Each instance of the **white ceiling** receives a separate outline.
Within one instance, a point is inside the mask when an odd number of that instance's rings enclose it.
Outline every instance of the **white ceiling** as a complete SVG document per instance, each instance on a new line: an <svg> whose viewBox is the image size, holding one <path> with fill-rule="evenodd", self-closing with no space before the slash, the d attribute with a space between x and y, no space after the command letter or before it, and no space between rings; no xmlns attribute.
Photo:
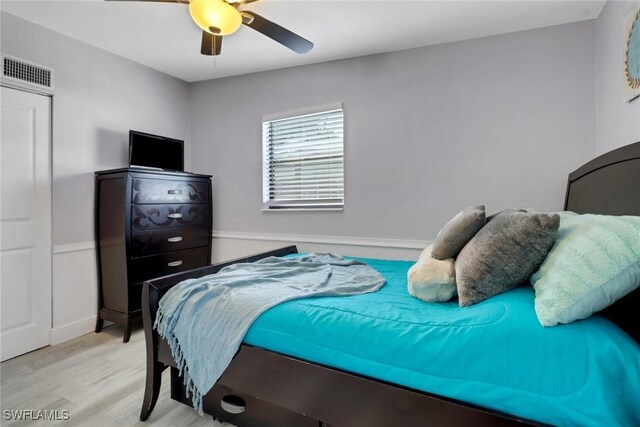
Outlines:
<svg viewBox="0 0 640 427"><path fill-rule="evenodd" d="M310 53L299 55L247 27L224 39L221 55L215 59L199 55L201 32L191 20L185 4L88 0L76 1L4 1L0 3L1 9L9 13L189 82L327 61L487 36L597 18L606 1L413 1L391 0L382 1L352 0L331 1L265 0L244 6L314 42L315 46Z"/></svg>

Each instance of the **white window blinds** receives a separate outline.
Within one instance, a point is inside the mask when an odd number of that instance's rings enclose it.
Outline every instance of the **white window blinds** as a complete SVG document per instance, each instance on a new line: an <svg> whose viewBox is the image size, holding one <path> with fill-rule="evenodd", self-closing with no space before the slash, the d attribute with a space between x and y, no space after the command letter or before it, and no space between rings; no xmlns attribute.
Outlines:
<svg viewBox="0 0 640 427"><path fill-rule="evenodd" d="M344 199L344 148L343 109L335 110L263 122L263 199L266 209L299 209L342 208Z"/></svg>

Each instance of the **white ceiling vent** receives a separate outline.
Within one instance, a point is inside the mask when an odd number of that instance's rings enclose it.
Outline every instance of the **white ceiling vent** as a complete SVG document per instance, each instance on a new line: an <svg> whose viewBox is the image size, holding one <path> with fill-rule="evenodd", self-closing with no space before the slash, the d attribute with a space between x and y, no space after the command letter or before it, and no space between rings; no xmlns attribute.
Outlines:
<svg viewBox="0 0 640 427"><path fill-rule="evenodd" d="M2 63L2 67L1 82L5 85L39 93L48 94L53 94L53 82L54 74L53 69L45 67L3 54L1 55Z"/></svg>

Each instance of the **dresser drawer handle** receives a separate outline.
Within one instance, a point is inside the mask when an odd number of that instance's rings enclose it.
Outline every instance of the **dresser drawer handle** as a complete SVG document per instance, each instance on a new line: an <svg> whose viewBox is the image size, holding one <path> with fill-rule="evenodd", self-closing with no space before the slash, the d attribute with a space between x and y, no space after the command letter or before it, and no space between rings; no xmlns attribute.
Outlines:
<svg viewBox="0 0 640 427"><path fill-rule="evenodd" d="M171 237L166 240L171 243L181 242L183 239L183 237L181 236L177 236L175 237Z"/></svg>
<svg viewBox="0 0 640 427"><path fill-rule="evenodd" d="M178 260L178 261L169 262L167 265L170 267L177 267L183 264L183 262L182 260Z"/></svg>
<svg viewBox="0 0 640 427"><path fill-rule="evenodd" d="M183 215L180 213L172 213L168 215L169 218L176 219L182 218Z"/></svg>
<svg viewBox="0 0 640 427"><path fill-rule="evenodd" d="M168 190L168 194L182 194L182 190Z"/></svg>

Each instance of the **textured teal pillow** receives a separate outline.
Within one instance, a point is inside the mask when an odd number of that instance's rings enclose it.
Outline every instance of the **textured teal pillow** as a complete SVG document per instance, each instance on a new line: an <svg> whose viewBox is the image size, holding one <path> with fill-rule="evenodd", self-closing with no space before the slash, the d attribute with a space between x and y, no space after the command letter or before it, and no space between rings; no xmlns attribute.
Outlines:
<svg viewBox="0 0 640 427"><path fill-rule="evenodd" d="M552 326L585 318L596 312L605 308L640 286L640 217L632 216L578 215L572 212L561 212L560 226L557 240L538 271L530 278L535 291L535 311L542 326Z"/></svg>

